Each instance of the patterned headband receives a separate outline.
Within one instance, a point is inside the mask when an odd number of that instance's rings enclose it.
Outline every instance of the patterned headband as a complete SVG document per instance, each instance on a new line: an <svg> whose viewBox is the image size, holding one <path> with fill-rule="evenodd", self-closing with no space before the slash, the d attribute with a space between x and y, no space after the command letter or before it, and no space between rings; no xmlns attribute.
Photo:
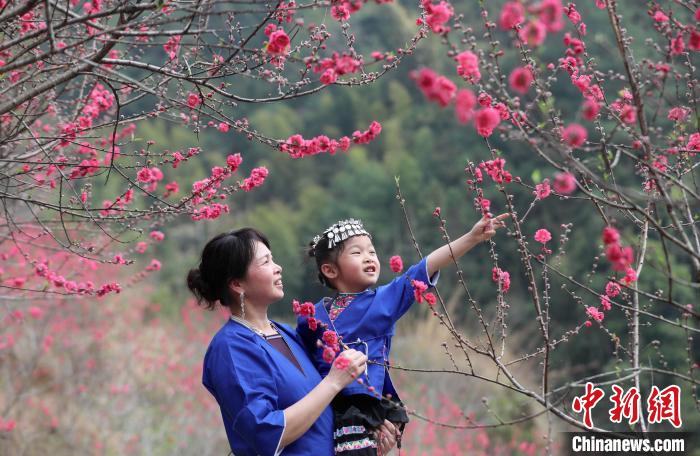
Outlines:
<svg viewBox="0 0 700 456"><path fill-rule="evenodd" d="M365 230L361 221L354 219L340 220L325 230L322 235L318 235L313 238L312 248L315 250L320 241L327 239L328 245L328 249L331 249L340 243L351 237L361 235L365 235L371 238L371 235Z"/></svg>

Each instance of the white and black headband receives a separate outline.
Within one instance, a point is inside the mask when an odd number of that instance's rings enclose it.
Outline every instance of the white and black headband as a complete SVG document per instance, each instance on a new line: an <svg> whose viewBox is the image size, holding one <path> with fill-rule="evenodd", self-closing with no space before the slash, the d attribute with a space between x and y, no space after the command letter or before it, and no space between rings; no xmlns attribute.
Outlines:
<svg viewBox="0 0 700 456"><path fill-rule="evenodd" d="M315 236L312 243L312 248L316 249L320 242L327 240L328 249L332 249L338 244L353 236L365 235L371 238L371 235L365 230L361 221L356 219L349 219L345 220L341 220L327 228L322 235Z"/></svg>

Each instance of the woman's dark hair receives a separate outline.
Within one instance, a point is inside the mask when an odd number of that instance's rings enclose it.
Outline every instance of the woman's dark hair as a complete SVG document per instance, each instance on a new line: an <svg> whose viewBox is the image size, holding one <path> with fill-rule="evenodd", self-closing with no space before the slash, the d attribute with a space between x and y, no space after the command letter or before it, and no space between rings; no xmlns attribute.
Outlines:
<svg viewBox="0 0 700 456"><path fill-rule="evenodd" d="M227 233L219 234L208 242L203 249L199 267L190 270L187 276L187 286L197 299L198 304L210 310L215 308L217 301L226 306L231 305L231 298L228 287L231 280L244 278L255 254L255 242L259 241L270 249L270 244L266 236L254 228L244 228Z"/></svg>
<svg viewBox="0 0 700 456"><path fill-rule="evenodd" d="M313 241L309 243L307 253L309 257L315 258L318 274L317 276L321 284L335 290L335 288L321 271L321 266L328 263L337 264L338 257L344 249L345 242L343 241L335 244L334 247L330 248L328 246L327 238L323 237L315 246Z"/></svg>

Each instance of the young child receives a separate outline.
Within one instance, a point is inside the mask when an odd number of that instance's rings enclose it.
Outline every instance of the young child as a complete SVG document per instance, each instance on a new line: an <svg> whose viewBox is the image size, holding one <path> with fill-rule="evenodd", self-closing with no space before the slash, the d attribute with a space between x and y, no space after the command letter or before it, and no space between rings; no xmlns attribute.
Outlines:
<svg viewBox="0 0 700 456"><path fill-rule="evenodd" d="M323 345L319 341L326 330L335 331L344 345L366 353L369 359L367 370L361 378L347 386L333 401L335 425L334 439L335 453L346 456L377 455L376 429L388 419L399 429L397 440L400 449L400 434L409 419L392 383L388 372L389 354L396 323L414 301L413 281L419 281L431 287L437 282L439 270L452 262L452 256L459 258L476 245L492 237L509 214L502 214L494 218L482 217L471 230L454 241L437 249L389 283L374 289L380 275L380 263L369 234L360 221L353 219L340 221L332 225L310 243L309 255L315 258L321 283L336 291L334 296L324 298L316 304L312 317L307 313L299 317L297 331L302 337L321 376L325 377L330 369L327 353L324 361Z"/></svg>

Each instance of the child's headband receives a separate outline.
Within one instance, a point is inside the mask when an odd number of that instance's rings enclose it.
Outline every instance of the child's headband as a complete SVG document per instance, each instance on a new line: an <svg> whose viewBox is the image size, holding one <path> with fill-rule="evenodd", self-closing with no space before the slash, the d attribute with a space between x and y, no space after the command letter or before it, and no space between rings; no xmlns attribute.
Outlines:
<svg viewBox="0 0 700 456"><path fill-rule="evenodd" d="M336 245L351 237L359 235L365 235L371 238L371 235L365 230L361 221L354 219L349 219L345 220L341 220L327 228L322 235L315 236L312 243L312 248L315 250L320 241L327 239L328 245L328 249L332 249Z"/></svg>

